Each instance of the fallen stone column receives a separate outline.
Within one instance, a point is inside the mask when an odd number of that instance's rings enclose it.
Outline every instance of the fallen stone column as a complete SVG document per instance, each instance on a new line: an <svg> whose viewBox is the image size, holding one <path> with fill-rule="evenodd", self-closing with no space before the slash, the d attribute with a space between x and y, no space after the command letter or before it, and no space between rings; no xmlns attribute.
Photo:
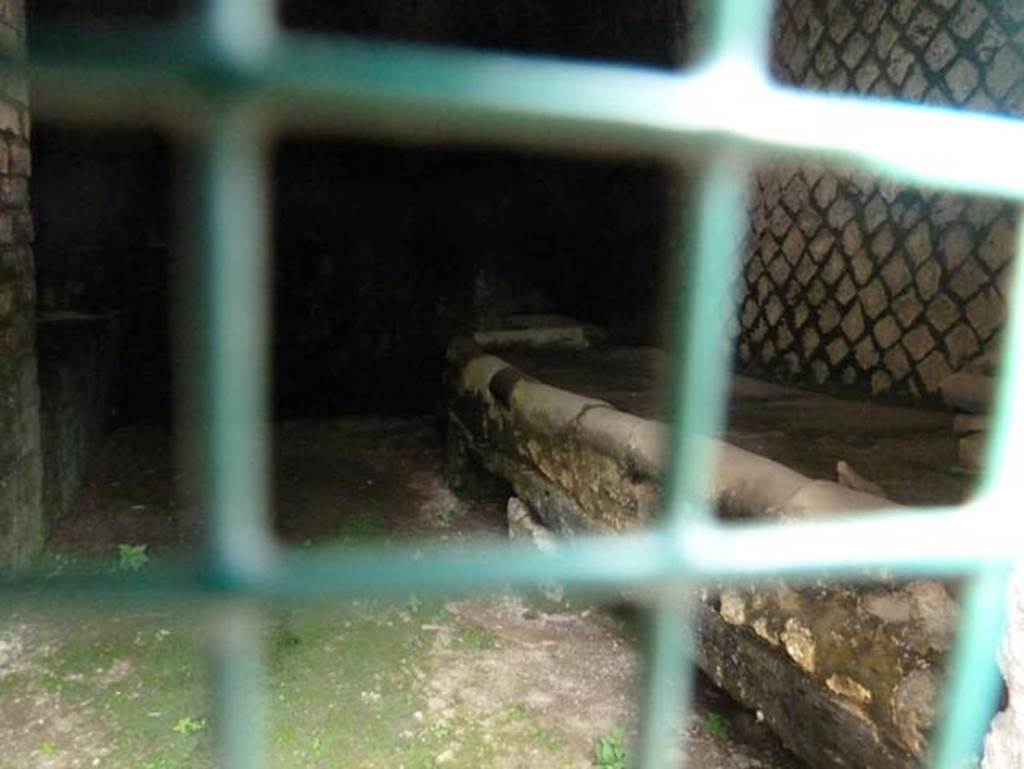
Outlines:
<svg viewBox="0 0 1024 769"><path fill-rule="evenodd" d="M942 583L921 581L902 586L789 585L783 582L705 593L696 661L709 676L742 703L760 712L785 744L817 768L908 769L923 757L957 613L956 605ZM666 425L621 412L607 403L543 384L472 344L458 343L449 350L448 401L449 432L460 451L505 480L547 527L561 534L624 531L649 524L657 512L665 466ZM723 517L770 517L781 521L823 514L853 513L893 507L892 501L826 480L814 480L769 459L716 440L707 440L718 461L705 493Z"/></svg>

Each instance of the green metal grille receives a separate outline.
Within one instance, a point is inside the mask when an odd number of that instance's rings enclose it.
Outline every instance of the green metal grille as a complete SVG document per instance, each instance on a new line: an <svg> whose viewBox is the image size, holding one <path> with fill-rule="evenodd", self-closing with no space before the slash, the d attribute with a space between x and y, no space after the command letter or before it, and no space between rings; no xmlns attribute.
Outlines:
<svg viewBox="0 0 1024 769"><path fill-rule="evenodd" d="M779 525L717 523L699 493L711 461L695 438L721 428L728 371L719 313L735 245L745 225L745 179L762 158L815 156L855 165L897 180L1024 201L1024 174L1015 159L1024 145L1024 122L934 108L814 94L775 86L766 75L772 7L770 0L722 0L713 6L706 57L697 68L681 73L310 37L277 29L272 0L208 0L197 19L180 27L144 30L108 39L66 36L34 49L28 67L35 111L52 119L160 123L183 138L191 164L184 222L193 248L193 267L178 300L188 299L189 332L181 351L191 368L195 451L201 459L201 507L208 521L205 557L179 569L121 577L23 577L2 587L5 602L135 598L215 605L224 619L214 663L224 766L251 769L262 766L260 667L256 621L261 601L335 600L353 596L475 592L552 580L600 591L643 586L654 596L641 759L645 768L667 767L666 748L684 711L691 627L679 591L713 581L917 574L962 577L966 585L960 637L932 763L940 769L959 767L978 749L993 708L998 679L993 657L1003 624L1004 589L1020 540L1014 527L1015 469L1024 457L1024 388L1019 367L1024 318L1016 304L1009 320L996 423L980 493L964 507ZM581 539L553 556L525 550L449 547L426 551L326 549L296 555L276 548L268 528L265 445L266 403L267 141L285 128L453 142L460 141L695 162L700 169L700 197L683 266L689 272L677 322L672 476L666 486L664 522L655 530L621 537Z"/></svg>

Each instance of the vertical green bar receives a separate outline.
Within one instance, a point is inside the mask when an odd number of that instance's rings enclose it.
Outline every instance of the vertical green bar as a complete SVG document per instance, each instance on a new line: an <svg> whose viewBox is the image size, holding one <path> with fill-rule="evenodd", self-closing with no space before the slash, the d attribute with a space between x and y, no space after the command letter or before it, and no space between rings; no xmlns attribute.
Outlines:
<svg viewBox="0 0 1024 769"><path fill-rule="evenodd" d="M194 420L200 465L200 509L206 520L207 558L213 574L234 583L240 575L260 573L266 566L274 549L268 520L267 359L270 308L268 286L270 216L267 149L260 119L237 105L215 104L199 123L204 132L194 153L192 200L183 201L192 212L194 297L198 317L193 326L196 383ZM262 648L259 611L246 603L227 606L217 625L212 660L216 720L222 765L228 769L260 769L266 761ZM273 0L208 0L200 27L211 57L228 67L259 57L270 46L277 31Z"/></svg>
<svg viewBox="0 0 1024 769"><path fill-rule="evenodd" d="M211 51L221 59L245 61L262 55L277 37L276 0L208 0L203 9L202 28Z"/></svg>
<svg viewBox="0 0 1024 769"><path fill-rule="evenodd" d="M222 117L194 149L191 191L184 205L193 209L196 217L189 228L195 237L191 254L193 283L179 299L184 321L190 328L194 406L191 418L199 476L199 505L206 527L209 564L223 574L258 572L265 566L272 549L268 523L267 410L268 255L267 250L268 209L265 149L257 128L243 114Z"/></svg>
<svg viewBox="0 0 1024 769"><path fill-rule="evenodd" d="M721 432L728 391L731 352L728 323L733 307L734 270L746 230L749 163L721 147L712 147L712 156L700 167L691 205L693 228L686 236L688 246L675 266L678 299L674 311L674 367L671 380L672 400L669 417L673 430L664 500L672 542L685 537L687 524L710 519L704 493L709 475L715 471L714 458L708 455L703 440ZM679 730L687 721L692 687L693 615L688 599L682 598L683 585L674 590L664 589L652 611L640 753L643 769L675 769L681 762L676 749ZM766 68L772 0L724 0L712 10L711 33L704 57L706 67L727 66L756 79Z"/></svg>
<svg viewBox="0 0 1024 769"><path fill-rule="evenodd" d="M746 229L747 209L748 165L719 151L699 171L700 176L693 187L695 196L691 243L677 268L681 299L675 315L675 352L672 379L673 406L670 416L673 432L669 466L672 471L665 484L665 504L671 526L680 527L687 519L700 520L710 517L704 503L706 481L714 470L714 458L706 454L704 439L721 432L728 391L731 341L727 333L729 313L733 312L733 290L734 268Z"/></svg>
<svg viewBox="0 0 1024 769"><path fill-rule="evenodd" d="M639 751L639 765L645 769L682 769L679 752L681 727L686 723L688 703L693 684L693 665L687 652L693 647L691 606L689 600L683 597L683 588L678 588L664 593L649 611L649 633L646 652L645 685Z"/></svg>
<svg viewBox="0 0 1024 769"><path fill-rule="evenodd" d="M1001 679L996 663L996 653L1005 625L1009 564L987 565L967 583L960 618L960 632L951 667L951 680L947 683L939 732L935 742L935 769L961 769L972 766L982 747L983 739L995 711Z"/></svg>
<svg viewBox="0 0 1024 769"><path fill-rule="evenodd" d="M217 116L209 121L212 130L191 146L189 180L182 206L187 215L186 229L192 236L189 276L177 300L182 326L188 330L184 347L189 356L190 415L188 421L192 455L198 474L198 504L205 528L205 560L210 578L234 584L242 576L261 573L274 551L268 521L267 410L267 338L269 309L267 293L269 211L265 146L256 121L240 113ZM222 749L222 765L231 769L259 769L264 759L262 692L259 677L262 661L257 611L249 606L228 606L215 629L213 663L215 727Z"/></svg>
<svg viewBox="0 0 1024 769"><path fill-rule="evenodd" d="M712 13L707 32L707 39L694 41L695 47L700 50L705 64L727 64L734 74L741 66L747 68L749 73L760 77L766 72L770 54L774 0L718 0L713 11L708 11L710 3L701 4L697 10Z"/></svg>
<svg viewBox="0 0 1024 769"><path fill-rule="evenodd" d="M696 199L691 205L692 232L687 233L688 247L676 268L680 298L675 315L674 341L675 349L670 420L674 428L669 467L674 468L666 482L665 499L670 526L679 527L687 519L708 519L701 495L710 473L714 472L713 460L702 451L703 437L720 434L727 400L731 352L727 329L729 314L734 312L733 285L734 271L747 226L748 163L722 146L714 146L693 187ZM692 44L702 51L703 67L720 70L731 82L736 78L761 79L768 66L773 0L723 0L715 5L705 4L699 8L709 14L706 40L694 40Z"/></svg>
<svg viewBox="0 0 1024 769"><path fill-rule="evenodd" d="M266 717L261 615L256 607L244 603L223 607L215 619L212 655L211 659L215 720L213 725L218 741L220 764L225 769L261 769L268 764L266 748L269 742L266 730L269 722Z"/></svg>
<svg viewBox="0 0 1024 769"><path fill-rule="evenodd" d="M1018 215L1015 259L1010 267L1012 279L1008 293L1010 298L1003 340L1003 359L997 382L995 413L997 417L993 425L985 458L984 473L978 494L995 496L994 502L1005 515L1004 519L1009 526L1016 517L1019 497L1017 474L1024 463L1024 221Z"/></svg>

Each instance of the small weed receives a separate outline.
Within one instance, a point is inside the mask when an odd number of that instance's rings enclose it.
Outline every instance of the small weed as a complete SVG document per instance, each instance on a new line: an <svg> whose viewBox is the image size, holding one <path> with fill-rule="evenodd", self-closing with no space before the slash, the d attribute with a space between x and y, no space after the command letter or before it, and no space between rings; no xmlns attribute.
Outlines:
<svg viewBox="0 0 1024 769"><path fill-rule="evenodd" d="M357 540L378 538L382 533L381 519L374 512L367 510L361 510L349 514L342 522L337 530L337 538L344 540Z"/></svg>
<svg viewBox="0 0 1024 769"><path fill-rule="evenodd" d="M173 727L173 731L183 736L189 736L204 729L205 727L205 720L197 720L190 717L185 717L178 720Z"/></svg>
<svg viewBox="0 0 1024 769"><path fill-rule="evenodd" d="M705 715L702 724L702 729L713 737L719 740L728 740L730 733L730 725L726 717L716 712L710 712Z"/></svg>
<svg viewBox="0 0 1024 769"><path fill-rule="evenodd" d="M454 519L455 514L455 510L454 506L449 505L440 510L437 516L440 523L444 526L449 526Z"/></svg>
<svg viewBox="0 0 1024 769"><path fill-rule="evenodd" d="M323 746L321 738L319 736L313 740L312 747L312 751L314 755L318 755L322 752Z"/></svg>
<svg viewBox="0 0 1024 769"><path fill-rule="evenodd" d="M563 743L560 737L550 730L543 728L537 728L531 733L530 737L533 742L539 746L551 751L557 751L562 747Z"/></svg>
<svg viewBox="0 0 1024 769"><path fill-rule="evenodd" d="M431 725L430 730L434 737L440 740L446 740L452 735L452 727L445 721L441 720Z"/></svg>
<svg viewBox="0 0 1024 769"><path fill-rule="evenodd" d="M2 700L27 682L28 678L24 674L14 673L8 673L0 677L0 700Z"/></svg>
<svg viewBox="0 0 1024 769"><path fill-rule="evenodd" d="M411 653L417 653L422 651L427 645L423 638L416 636L410 636L402 641L401 647L404 652Z"/></svg>
<svg viewBox="0 0 1024 769"><path fill-rule="evenodd" d="M42 756L49 758L55 756L57 752L57 747L55 743L51 741L44 741L39 747L39 751Z"/></svg>
<svg viewBox="0 0 1024 769"><path fill-rule="evenodd" d="M147 548L146 544L137 545L127 544L118 544L118 570L125 572L135 572L140 570L149 562L149 558L146 552Z"/></svg>
<svg viewBox="0 0 1024 769"><path fill-rule="evenodd" d="M508 707L504 711L506 718L510 721L521 721L526 719L530 713L528 707L522 704L516 704Z"/></svg>
<svg viewBox="0 0 1024 769"><path fill-rule="evenodd" d="M449 642L449 648L458 648L473 651L481 651L493 649L497 646L497 638L485 629L475 625L464 625L459 628L457 635Z"/></svg>
<svg viewBox="0 0 1024 769"><path fill-rule="evenodd" d="M609 734L600 738L595 746L595 752L593 765L597 769L627 769L629 765L629 754L625 747L623 731L621 727L615 727Z"/></svg>
<svg viewBox="0 0 1024 769"><path fill-rule="evenodd" d="M405 607L412 613L418 613L423 605L423 601L419 597L414 594L411 594L406 602Z"/></svg>

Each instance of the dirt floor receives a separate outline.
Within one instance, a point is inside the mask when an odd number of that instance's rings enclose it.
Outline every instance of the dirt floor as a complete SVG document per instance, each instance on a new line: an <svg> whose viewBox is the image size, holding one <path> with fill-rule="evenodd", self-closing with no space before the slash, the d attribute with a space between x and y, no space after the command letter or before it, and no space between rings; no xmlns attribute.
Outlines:
<svg viewBox="0 0 1024 769"><path fill-rule="evenodd" d="M471 600L438 603L412 595L398 605L364 601L329 607L272 610L266 617L268 687L272 705L268 726L274 767L537 769L541 767L623 767L616 750L629 748L636 735L638 686L642 664L636 618L624 607L600 607L571 598L557 604L537 596L505 594ZM6 614L0 628L0 768L131 767L137 769L212 767L215 725L208 714L202 615L174 610L127 606L100 614ZM427 537L436 539L505 538L504 500L465 502L454 497L443 484L438 433L432 420L348 419L330 422L290 422L278 426L275 436L275 511L279 535L296 547L323 541ZM123 428L114 433L94 461L77 510L57 527L42 565L52 574L68 570L91 557L115 572L144 569L186 547L196 534L194 519L176 489L170 440L155 429ZM695 711L681 728L689 767L697 769L796 769L800 764L785 754L755 719L700 680ZM594 749L603 746L608 761L598 762Z"/></svg>

